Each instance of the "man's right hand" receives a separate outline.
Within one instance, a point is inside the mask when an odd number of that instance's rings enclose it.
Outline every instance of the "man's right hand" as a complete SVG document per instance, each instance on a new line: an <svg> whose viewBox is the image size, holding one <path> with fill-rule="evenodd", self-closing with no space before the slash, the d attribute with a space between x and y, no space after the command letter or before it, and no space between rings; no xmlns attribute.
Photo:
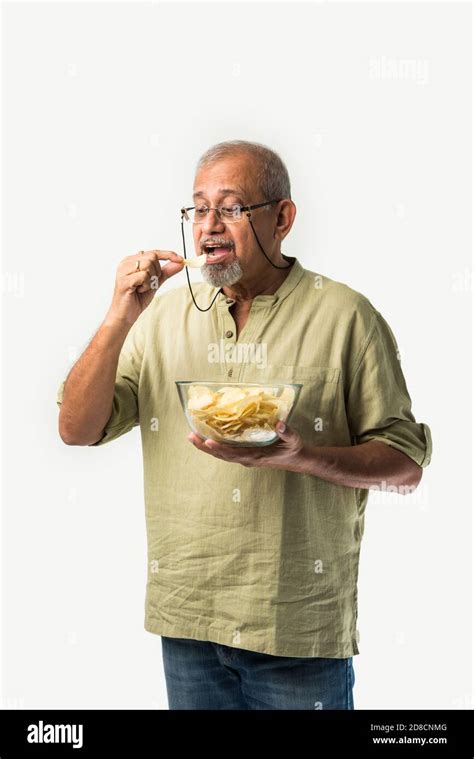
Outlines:
<svg viewBox="0 0 474 759"><path fill-rule="evenodd" d="M119 324L131 326L151 302L157 290L169 278L184 268L183 257L173 251L153 250L125 257L120 263L117 270L114 293L110 307L105 320L106 324ZM170 261L165 267L161 268L160 261ZM136 269L138 260L141 268Z"/></svg>

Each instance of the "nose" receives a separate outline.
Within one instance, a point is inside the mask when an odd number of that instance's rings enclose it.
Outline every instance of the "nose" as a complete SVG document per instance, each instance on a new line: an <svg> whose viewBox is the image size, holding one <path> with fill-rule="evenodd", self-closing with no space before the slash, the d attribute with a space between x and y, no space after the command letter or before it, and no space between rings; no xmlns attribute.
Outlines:
<svg viewBox="0 0 474 759"><path fill-rule="evenodd" d="M210 235L218 232L222 232L225 227L225 223L219 219L216 210L211 209L208 213L203 223L200 225L202 230L206 235Z"/></svg>

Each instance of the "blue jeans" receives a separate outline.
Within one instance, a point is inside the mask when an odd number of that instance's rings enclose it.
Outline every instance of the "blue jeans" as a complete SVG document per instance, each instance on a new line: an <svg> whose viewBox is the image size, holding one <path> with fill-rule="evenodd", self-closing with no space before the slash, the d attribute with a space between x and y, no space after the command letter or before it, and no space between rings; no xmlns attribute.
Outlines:
<svg viewBox="0 0 474 759"><path fill-rule="evenodd" d="M354 706L352 690L355 680L352 658L290 657L276 656L222 645L212 642L161 636L164 668L168 698L169 709L247 710L251 709L268 710L278 709L291 710L314 710L322 709L353 710Z"/></svg>

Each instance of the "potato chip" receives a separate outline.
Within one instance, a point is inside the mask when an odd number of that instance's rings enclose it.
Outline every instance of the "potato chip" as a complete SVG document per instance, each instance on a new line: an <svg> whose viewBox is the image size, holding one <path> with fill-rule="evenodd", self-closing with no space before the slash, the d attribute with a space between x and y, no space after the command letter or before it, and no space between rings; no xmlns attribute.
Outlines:
<svg viewBox="0 0 474 759"><path fill-rule="evenodd" d="M278 388L248 386L250 387L222 386L215 392L205 385L191 385L188 394L188 410L190 417L196 428L203 436L223 441L227 440L257 442L272 440L275 436L275 426L278 420L287 418L295 397L293 388L285 388L278 398Z"/></svg>
<svg viewBox="0 0 474 759"><path fill-rule="evenodd" d="M189 259L183 259L184 265L193 268L198 268L202 266L207 263L207 254L203 254Z"/></svg>
<svg viewBox="0 0 474 759"><path fill-rule="evenodd" d="M207 394L200 394L195 396L188 399L188 408L191 410L199 410L205 408L213 403L213 396L212 392Z"/></svg>
<svg viewBox="0 0 474 759"><path fill-rule="evenodd" d="M196 431L200 433L203 437L225 442L225 437L221 436L214 428L208 425L204 422L197 419L193 416L192 421Z"/></svg>

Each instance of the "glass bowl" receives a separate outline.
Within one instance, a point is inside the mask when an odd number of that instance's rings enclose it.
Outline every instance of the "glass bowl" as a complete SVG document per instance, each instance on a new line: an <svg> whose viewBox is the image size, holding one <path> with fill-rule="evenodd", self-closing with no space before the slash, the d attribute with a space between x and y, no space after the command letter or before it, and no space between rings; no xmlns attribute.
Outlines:
<svg viewBox="0 0 474 759"><path fill-rule="evenodd" d="M279 437L275 429L276 423L280 420L288 422L293 411L301 390L302 384L272 382L268 383L253 383L189 381L176 381L180 401L190 428L203 439L210 438L215 441L237 446L258 447L269 445L276 441Z"/></svg>

